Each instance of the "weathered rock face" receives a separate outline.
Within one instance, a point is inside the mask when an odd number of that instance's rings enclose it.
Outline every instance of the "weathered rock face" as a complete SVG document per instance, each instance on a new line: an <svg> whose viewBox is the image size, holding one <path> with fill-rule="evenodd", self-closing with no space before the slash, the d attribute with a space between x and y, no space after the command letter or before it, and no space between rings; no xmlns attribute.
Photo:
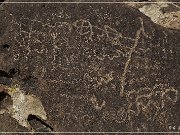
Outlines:
<svg viewBox="0 0 180 135"><path fill-rule="evenodd" d="M179 109L180 72L179 68L180 64L179 57L180 59L180 30L173 31L156 25L147 17L138 11L123 4L95 4L5 4L1 5L0 18L1 16L0 35L0 43L1 47L0 60L0 70L5 73L12 76L1 75L1 83L5 84L18 83L25 92L36 95L41 101L44 107L48 117L46 122L53 128L53 131L77 131L81 132L92 131L96 132L127 131L170 131L169 126L180 126ZM24 131L27 130L19 126L8 114L2 114L0 118L1 131ZM2 105L5 100L0 102ZM4 121L7 117L9 120Z"/></svg>
<svg viewBox="0 0 180 135"><path fill-rule="evenodd" d="M138 9L143 13L149 17L150 17L153 22L164 27L169 28L176 29L180 29L180 7L177 2L173 3L174 2L171 2L167 3L128 3L128 5Z"/></svg>

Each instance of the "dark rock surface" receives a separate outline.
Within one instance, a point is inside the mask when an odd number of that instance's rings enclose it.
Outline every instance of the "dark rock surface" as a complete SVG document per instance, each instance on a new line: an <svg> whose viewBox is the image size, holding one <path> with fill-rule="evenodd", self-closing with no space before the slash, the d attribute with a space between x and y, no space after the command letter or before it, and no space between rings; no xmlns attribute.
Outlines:
<svg viewBox="0 0 180 135"><path fill-rule="evenodd" d="M0 83L8 85L14 83L18 83L27 94L33 94L39 97L47 113L48 118L46 122L48 131L73 132L93 132L154 131L177 131L180 124L180 102L179 98L180 84L180 31L165 28L155 24L147 17L139 11L124 4L20 4L14 4L6 3L1 5L0 10ZM5 131L27 131L27 129L19 126L17 122L6 113L0 116L0 132ZM38 125L39 121L35 120L30 122L32 126L46 131L46 129ZM1 110L9 100L7 95L7 98L1 98L0 105ZM170 126L176 126L176 129L172 130Z"/></svg>

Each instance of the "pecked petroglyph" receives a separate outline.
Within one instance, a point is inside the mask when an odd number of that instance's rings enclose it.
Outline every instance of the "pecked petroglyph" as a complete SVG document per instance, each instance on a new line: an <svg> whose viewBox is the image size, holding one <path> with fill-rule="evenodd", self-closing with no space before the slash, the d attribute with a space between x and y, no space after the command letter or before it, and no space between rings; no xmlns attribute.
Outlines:
<svg viewBox="0 0 180 135"><path fill-rule="evenodd" d="M104 100L101 104L101 105L98 104L97 99L94 94L90 99L91 102L95 109L100 110L105 106L106 102Z"/></svg>
<svg viewBox="0 0 180 135"><path fill-rule="evenodd" d="M128 92L126 96L127 96L128 102L129 104L128 109L129 119L131 119L131 115L135 115L136 116L140 115L140 113L144 114L147 118L151 118L154 119L159 115L157 114L163 110L163 108L166 108L166 104L169 103L173 105L174 104L178 101L179 94L178 90L177 90L172 87L168 86L164 84L158 84L151 88L143 88L139 90L133 90ZM151 113L152 109L154 109L153 112L152 111Z"/></svg>
<svg viewBox="0 0 180 135"><path fill-rule="evenodd" d="M177 67L176 61L179 61L175 58L178 48L176 38L170 34L164 28L160 28L150 21L146 16L135 10L125 6L109 4L105 6L96 4L92 6L87 4L78 4L78 6L69 4L61 4L55 8L57 4L54 5L32 4L32 11L34 10L34 6L43 10L32 15L28 13L23 15L16 14L12 11L10 17L11 24L9 29L12 35L8 36L12 41L12 45L9 50L11 54L14 64L20 71L18 77L22 83L23 91L42 97L41 99L45 108L47 108L48 120L52 124L54 131L125 131L154 131L157 129L153 125L158 125L158 131L168 129L166 126L178 118L171 118L179 101L178 84L174 79L178 77L173 69ZM27 79L29 76L37 78L36 80ZM47 12L46 7L54 11ZM174 44L170 43L171 37ZM0 114L4 113L3 109ZM167 69L171 72L167 73ZM24 4L23 6L29 6Z"/></svg>
<svg viewBox="0 0 180 135"><path fill-rule="evenodd" d="M93 27L91 23L87 20L80 19L80 20L75 21L73 24L77 29L80 35L83 35L81 36L89 34L89 40L93 41L92 40L93 32L92 27Z"/></svg>
<svg viewBox="0 0 180 135"><path fill-rule="evenodd" d="M57 55L62 46L67 46L69 41L68 40L65 36L61 35L61 30L64 30L64 28L67 28L67 33L71 33L71 30L75 27L77 32L82 36L87 36L89 41L93 41L94 31L98 29L99 30L100 30L102 34L101 36L97 35L97 37L102 38L104 37L108 39L112 45L120 46L121 49L117 50L117 48L112 56L111 56L102 51L102 55L96 57L100 60L102 60L107 57L111 60L115 58L122 57L127 57L127 60L125 64L124 71L121 78L121 91L120 89L121 96L123 95L126 75L130 61L132 53L137 51L135 49L138 44L138 39L140 38L140 34L145 32L144 31L143 26L138 30L135 38L127 37L124 36L115 29L107 25L105 25L101 28L96 26L94 26L87 20L83 20L81 19L76 21L72 23L64 22L58 22L54 25L47 24L43 24L41 21L35 19L31 20L28 21L31 21L30 31L28 32L21 29L22 25L16 21L14 22L13 20L13 23L19 27L19 31L15 34L15 39L19 45L20 48L26 46L27 54L26 56L20 56L23 57L27 60L30 53L35 52L39 54L43 54L44 53L53 60L51 61L52 71L54 71L57 64L60 64L61 60ZM33 29L35 22L36 22L40 23L42 27L44 27L46 31L45 32L38 31ZM121 39L125 39L134 42L134 46L132 47L128 47L125 45L121 44ZM53 52L51 52L45 48L47 47L43 45L43 42L47 40L51 41L52 51ZM14 54L14 59L17 60L21 57L16 55L18 54ZM34 44L35 42L35 47L30 44ZM28 20L28 17L24 19ZM17 37L19 37L20 36L19 40ZM51 32L49 33L46 32Z"/></svg>
<svg viewBox="0 0 180 135"><path fill-rule="evenodd" d="M147 36L144 29L143 22L142 18L138 18L141 25L134 38L130 37L123 36L122 34L115 29L105 24L102 28L92 25L90 21L81 19L71 23L67 22L56 22L55 25L45 24L41 22L42 21L36 19L30 20L28 21L32 21L31 26L30 32L27 32L21 29L21 24L15 21L15 25L19 25L20 30L15 37L15 38L18 44L19 42L20 48L22 45L22 47L26 45L26 41L29 45L29 42L34 41L40 43L40 49L34 49L32 50L31 47L27 47L28 49L28 54L32 51L35 51L39 53L45 53L48 55L50 52L47 51L45 46L42 43L45 38L50 38L52 41L52 51L53 56L51 56L52 60L51 64L52 66L52 70L56 70L55 69L56 64L60 62L57 57L56 55L61 48L61 44L66 45L65 46L69 45L69 43L68 39L62 36L61 38L60 34L61 36L61 30L64 30L64 28L67 28L67 33L71 33L71 32L74 26L77 32L78 32L80 36L87 36L89 41L93 41L95 31L97 30L101 31L101 35L97 35L98 38L101 39L104 37L108 39L112 45L115 45L120 46L121 49L119 50L116 49L116 52L111 56L102 51L102 56L98 56L96 57L100 60L104 60L106 57L113 61L114 58L125 57L126 59L126 63L125 61L123 72L120 76L120 82L121 86L120 91L120 97L124 96L126 81L126 76L132 57L133 53L137 53L137 49L142 50L141 46L137 47L141 36L147 37ZM42 27L46 27L47 32L51 32L49 34L45 34L46 32L37 31L37 30L33 31L32 29L35 22L41 23ZM129 40L133 42L133 46L129 47L126 46L121 44L121 39L124 39ZM21 35L24 42L20 43L20 42L17 38L17 36L23 34L23 32L26 36ZM40 34L42 37L42 39L40 39ZM103 78L100 80L104 80ZM58 29L59 27L59 30L55 30ZM34 36L30 36L33 35L34 33ZM40 50L41 52L37 51ZM24 40L27 39L27 41Z"/></svg>
<svg viewBox="0 0 180 135"><path fill-rule="evenodd" d="M125 87L124 89L126 83L125 80L126 80L126 76L129 65L131 61L132 55L138 45L138 44L141 34L143 34L143 36L147 36L144 31L143 21L141 17L140 19L141 27L139 30L137 30L135 39L133 47L132 47L128 53L128 57L126 62L125 65L123 73L121 79L121 86L120 95L123 96L124 95L124 91Z"/></svg>

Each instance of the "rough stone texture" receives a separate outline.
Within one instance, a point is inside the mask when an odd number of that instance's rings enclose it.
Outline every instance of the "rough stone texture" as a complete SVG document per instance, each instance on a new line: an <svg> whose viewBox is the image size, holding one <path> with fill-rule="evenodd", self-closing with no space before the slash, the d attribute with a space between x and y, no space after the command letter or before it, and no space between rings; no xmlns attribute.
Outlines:
<svg viewBox="0 0 180 135"><path fill-rule="evenodd" d="M151 131L177 131L180 124L180 99L179 101L180 81L180 31L168 29L155 24L141 12L124 4L21 4L2 4L0 8L0 72L0 78L1 84L9 85L18 83L26 94L33 94L40 98L48 117L46 123L56 132L96 132ZM4 114L0 116L0 131L29 131L25 128L20 126L9 114ZM0 108L3 109L10 100L7 95L1 95ZM39 124L36 120L30 122L34 128ZM175 130L170 128L176 126Z"/></svg>
<svg viewBox="0 0 180 135"><path fill-rule="evenodd" d="M153 22L164 27L169 28L176 29L180 29L180 7L179 3L128 3L128 5L136 8L143 13L149 17L150 17Z"/></svg>

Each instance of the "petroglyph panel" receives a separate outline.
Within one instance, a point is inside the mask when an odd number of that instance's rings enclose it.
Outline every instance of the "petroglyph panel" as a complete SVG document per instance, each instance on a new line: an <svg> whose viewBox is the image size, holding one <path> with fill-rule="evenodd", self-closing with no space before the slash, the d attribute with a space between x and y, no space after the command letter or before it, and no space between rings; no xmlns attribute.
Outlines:
<svg viewBox="0 0 180 135"><path fill-rule="evenodd" d="M53 131L58 132L135 132L172 131L174 126L178 127L180 125L179 116L179 98L180 80L179 76L180 72L179 67L180 63L179 58L180 46L179 42L180 36L179 30L174 30L161 27L154 23L149 18L139 11L125 4L102 3L96 4L74 3L42 4L44 3L18 4L5 3L1 5L0 16L4 23L0 27L6 27L5 33L0 36L0 46L2 46L0 57L0 83L10 87L14 84L18 84L25 95L35 95L42 103L48 117L43 121L33 117L35 120L30 119L29 122L34 130L49 128ZM9 129L13 131L28 131L28 129L22 127L12 119L2 123L2 131ZM7 97L4 94L0 108L1 109L0 122L7 117L3 110ZM45 124L39 127L37 121ZM4 91L0 89L0 92Z"/></svg>

